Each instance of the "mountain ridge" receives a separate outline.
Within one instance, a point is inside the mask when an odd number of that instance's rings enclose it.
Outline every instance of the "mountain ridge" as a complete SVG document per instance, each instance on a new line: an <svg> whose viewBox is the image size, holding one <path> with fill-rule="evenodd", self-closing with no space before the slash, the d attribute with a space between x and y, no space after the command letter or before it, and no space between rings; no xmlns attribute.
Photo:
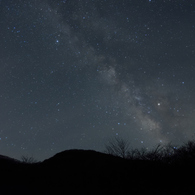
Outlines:
<svg viewBox="0 0 195 195"><path fill-rule="evenodd" d="M185 167L178 169L178 167L173 168L172 166L163 163L144 160L130 160L115 156L91 150L79 150L76 149L72 150L67 150L60 152L49 158L41 162L33 163L17 163L12 158L12 163L4 163L2 172L0 185L2 194L62 194L64 193L73 194L141 194L147 192L151 194L171 194L175 193L180 194L185 194L186 190L190 192L193 185L192 179L188 178L188 173L185 172L189 170ZM195 171L193 168L190 174L194 175ZM3 159L0 154L0 165ZM182 173L185 179L184 181L181 177ZM9 156L6 162L10 161Z"/></svg>

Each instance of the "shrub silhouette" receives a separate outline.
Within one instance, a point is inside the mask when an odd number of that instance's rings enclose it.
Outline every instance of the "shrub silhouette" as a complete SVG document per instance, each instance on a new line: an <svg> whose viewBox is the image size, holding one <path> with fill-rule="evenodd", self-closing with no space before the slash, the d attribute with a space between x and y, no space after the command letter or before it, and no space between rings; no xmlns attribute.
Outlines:
<svg viewBox="0 0 195 195"><path fill-rule="evenodd" d="M129 149L129 142L120 138L116 138L107 143L106 152L113 155L111 155L91 150L65 150L42 162L33 164L37 161L32 157L22 156L23 163L1 156L0 163L2 167L0 187L1 187L1 194L26 194L27 190L31 189L28 194L51 194L63 194L71 190L72 194L96 194L142 194L146 193L151 194L195 194L194 182L191 175L195 175L195 170L194 166L195 160L195 141L190 141L180 147L176 147L171 144L165 145L158 144L153 149L149 150L143 148L139 150L137 149Z"/></svg>
<svg viewBox="0 0 195 195"><path fill-rule="evenodd" d="M194 140L190 141L179 147L174 146L170 143L166 145L158 144L154 149L148 150L146 148L136 149L129 149L129 143L128 141L121 138L118 138L114 137L116 138L108 142L109 143L105 145L106 151L105 149L105 153L124 158L131 160L139 160L156 161L168 164L176 164L180 165L185 164L190 162L194 162L195 164L195 142Z"/></svg>
<svg viewBox="0 0 195 195"><path fill-rule="evenodd" d="M188 142L184 144L184 145L180 147L175 150L171 157L171 163L175 163L180 165L185 164L191 162L189 163L194 163L195 161L195 141L188 141Z"/></svg>
<svg viewBox="0 0 195 195"><path fill-rule="evenodd" d="M34 157L29 157L26 155L27 156L23 156L25 155L21 156L21 159L23 163L34 164L32 163L37 163L37 160L34 159Z"/></svg>
<svg viewBox="0 0 195 195"><path fill-rule="evenodd" d="M123 158L127 158L128 155L129 143L128 141L117 137L115 137L115 138L109 141L108 144L105 145L106 151L105 149L105 153L110 154L116 156L122 157Z"/></svg>

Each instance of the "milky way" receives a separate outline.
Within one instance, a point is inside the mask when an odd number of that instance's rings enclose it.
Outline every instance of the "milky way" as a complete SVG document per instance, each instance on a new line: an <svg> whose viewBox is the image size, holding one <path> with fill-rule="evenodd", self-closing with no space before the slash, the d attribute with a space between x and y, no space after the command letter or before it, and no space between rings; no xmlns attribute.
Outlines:
<svg viewBox="0 0 195 195"><path fill-rule="evenodd" d="M102 0L98 1L88 0L79 1L61 0L26 1L2 0L1 5L0 68L0 115L1 119L0 126L0 153L19 159L21 155L30 155L39 160L47 158L60 151L75 148L91 149L103 152L105 145L109 139L118 136L129 141L132 148L138 148L143 147L150 148L159 143L173 143L179 145L188 140L194 138L195 126L194 120L195 114L195 86L194 82L195 68L195 3L191 1L182 1L128 0L120 1Z"/></svg>

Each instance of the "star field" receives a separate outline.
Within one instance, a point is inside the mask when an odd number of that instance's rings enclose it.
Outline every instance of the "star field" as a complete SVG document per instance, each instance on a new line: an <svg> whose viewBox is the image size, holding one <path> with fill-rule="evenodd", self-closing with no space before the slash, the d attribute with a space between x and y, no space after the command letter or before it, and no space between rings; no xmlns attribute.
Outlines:
<svg viewBox="0 0 195 195"><path fill-rule="evenodd" d="M120 1L102 0L98 1L92 0L75 1L67 0L45 0L41 1L1 0L0 60L0 154L20 159L21 155L32 155L39 160L47 158L60 151L75 148L91 149L103 152L105 143L111 138L119 136L128 140L133 148L145 147L149 148L158 143L167 143L171 142L178 145L194 137L195 129L194 119L195 115L195 86L194 82L195 68L195 5L194 1L175 0L171 1L139 0L141 1L127 0Z"/></svg>

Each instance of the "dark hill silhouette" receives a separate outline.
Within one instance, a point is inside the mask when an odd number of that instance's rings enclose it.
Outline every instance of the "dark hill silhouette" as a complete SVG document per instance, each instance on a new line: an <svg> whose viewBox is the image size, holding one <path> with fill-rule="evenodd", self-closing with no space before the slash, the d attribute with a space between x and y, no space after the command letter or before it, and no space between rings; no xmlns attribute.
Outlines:
<svg viewBox="0 0 195 195"><path fill-rule="evenodd" d="M0 184L1 194L81 194L141 194L145 193L152 194L195 194L193 177L195 171L193 166L178 165L176 166L171 164L145 160L130 160L90 150L68 150L59 153L50 158L38 163L29 164L20 162L10 158L5 158L0 156L1 174L1 179Z"/></svg>
<svg viewBox="0 0 195 195"><path fill-rule="evenodd" d="M13 164L20 163L20 161L13 158L7 157L9 156L0 155L0 165L6 164L5 165L9 164Z"/></svg>

